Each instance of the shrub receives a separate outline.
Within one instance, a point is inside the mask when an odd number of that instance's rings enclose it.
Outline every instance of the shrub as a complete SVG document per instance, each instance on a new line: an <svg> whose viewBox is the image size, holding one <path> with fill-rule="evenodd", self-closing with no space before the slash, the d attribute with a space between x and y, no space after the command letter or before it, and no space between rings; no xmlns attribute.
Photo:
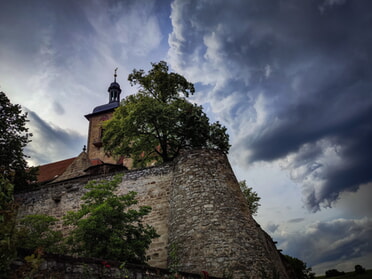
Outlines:
<svg viewBox="0 0 372 279"><path fill-rule="evenodd" d="M360 265L355 265L355 273L360 274L361 274L365 273L365 268L364 268Z"/></svg>
<svg viewBox="0 0 372 279"><path fill-rule="evenodd" d="M47 252L56 253L63 252L62 238L63 240L62 232L53 230L52 227L58 219L51 216L40 214L36 214L32 215L29 215L24 218L20 220L20 226L17 232L17 247L33 250L40 248Z"/></svg>
<svg viewBox="0 0 372 279"><path fill-rule="evenodd" d="M153 238L158 236L153 227L142 223L142 218L151 211L150 207L142 206L135 210L132 206L137 204L136 196L136 192L130 192L125 195L116 195L114 192L117 188L122 176L116 176L112 181L91 181L85 186L89 190L82 198L85 202L77 212L68 212L64 218L66 225L73 225L74 227L68 237L67 242L71 248L71 252L80 256L101 258L131 263L143 263L147 260L145 253Z"/></svg>

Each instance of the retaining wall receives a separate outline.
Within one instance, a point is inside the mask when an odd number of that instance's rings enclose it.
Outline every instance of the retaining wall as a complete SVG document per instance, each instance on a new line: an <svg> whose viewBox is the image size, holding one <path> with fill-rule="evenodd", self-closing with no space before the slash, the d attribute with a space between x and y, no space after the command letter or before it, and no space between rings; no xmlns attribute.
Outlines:
<svg viewBox="0 0 372 279"><path fill-rule="evenodd" d="M169 246L173 247L176 253L171 257L179 259L178 265L180 270L193 273L198 273L202 270L208 271L211 275L219 277L231 275L235 278L273 278L278 274L283 278L289 278L279 253L269 235L264 232L252 217L231 167L225 154L214 150L193 150L182 153L174 163L161 166L124 172L118 193L122 194L132 191L136 191L139 205L151 206L152 210L145 220L149 224L154 226L160 237L153 241L148 252L150 259L148 263L152 266L160 268L166 268L170 265ZM39 190L16 195L22 202L19 212L19 217L29 214L44 213L60 218L69 210L77 210L81 203L80 199L85 191L84 187L90 179L110 179L112 175L93 177L88 176L44 186ZM66 230L60 222L57 227L62 230Z"/></svg>

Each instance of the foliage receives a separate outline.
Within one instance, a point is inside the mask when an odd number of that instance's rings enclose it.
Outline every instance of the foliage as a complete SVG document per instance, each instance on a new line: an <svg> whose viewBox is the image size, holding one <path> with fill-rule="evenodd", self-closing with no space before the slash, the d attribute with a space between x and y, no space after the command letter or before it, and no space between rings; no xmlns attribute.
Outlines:
<svg viewBox="0 0 372 279"><path fill-rule="evenodd" d="M33 215L29 215L20 220L20 225L18 229L17 236L17 246L23 248L33 250L40 248L47 252L56 253L63 251L62 239L63 237L62 232L53 230L52 227L58 219L51 216L40 214L35 214Z"/></svg>
<svg viewBox="0 0 372 279"><path fill-rule="evenodd" d="M26 265L24 266L24 270L22 270L25 274L27 271L28 275L26 278L34 278L44 260L42 257L44 253L45 252L41 249L39 248L37 249L36 249L34 254L25 257Z"/></svg>
<svg viewBox="0 0 372 279"><path fill-rule="evenodd" d="M173 243L169 246L169 262L168 267L170 272L175 278L177 274L178 274L180 266L180 259L178 255L178 249L179 251L177 244Z"/></svg>
<svg viewBox="0 0 372 279"><path fill-rule="evenodd" d="M247 186L245 180L241 181L240 180L239 184L244 196L247 201L250 211L252 215L256 215L258 210L258 208L260 205L259 201L261 199L255 191L253 191L253 188Z"/></svg>
<svg viewBox="0 0 372 279"><path fill-rule="evenodd" d="M153 227L142 223L142 218L151 211L151 207L141 206L136 210L132 207L137 204L136 196L136 192L130 192L125 195L116 195L114 192L117 188L121 180L121 176L117 176L113 179L108 181L91 181L86 186L87 191L82 198L83 203L77 212L68 212L64 217L66 225L73 225L74 227L67 238L72 252L81 256L92 257L96 257L132 263L144 263L146 259L145 253L153 238L158 237Z"/></svg>
<svg viewBox="0 0 372 279"><path fill-rule="evenodd" d="M306 263L305 263L299 259L286 255L284 255L286 259L292 268L296 276L296 278L301 279L310 279L315 278L315 273L310 272L313 270L309 267L307 267Z"/></svg>
<svg viewBox="0 0 372 279"><path fill-rule="evenodd" d="M115 110L113 118L105 123L103 142L105 150L112 154L129 156L133 158L135 166L145 165L153 161L165 162L173 160L179 153L181 149L194 148L212 148L228 152L229 148L229 138L224 127L218 122L210 124L208 118L201 107L186 100L195 90L193 84L189 82L181 75L174 73L169 73L166 62L152 63L152 68L147 74L142 70L134 70L128 78L132 85L139 85L139 92L124 99L120 107Z"/></svg>
<svg viewBox="0 0 372 279"><path fill-rule="evenodd" d="M27 164L23 150L29 141L30 134L25 126L26 122L27 113L22 114L20 105L16 105L12 104L4 92L0 92L0 186L1 190L0 195L0 278L6 274L10 263L16 255L15 239L14 235L15 229L17 204L15 203L13 195L15 190L23 188L36 179L36 168L27 168Z"/></svg>
<svg viewBox="0 0 372 279"><path fill-rule="evenodd" d="M364 268L360 265L355 265L355 273L360 274L362 274L366 272L365 268Z"/></svg>
<svg viewBox="0 0 372 279"><path fill-rule="evenodd" d="M16 249L14 239L14 235L16 220L16 209L17 205L14 201L13 192L14 187L12 183L7 179L1 176L0 177L0 278L6 278L6 275L9 270L9 265L16 256Z"/></svg>
<svg viewBox="0 0 372 279"><path fill-rule="evenodd" d="M1 175L15 185L15 190L20 189L28 185L28 183L35 180L37 169L35 168L27 168L27 163L25 159L26 157L23 152L24 147L30 142L29 138L32 134L28 133L28 129L25 125L27 121L27 113L22 114L20 105L12 104L5 94L4 92L0 92L0 175Z"/></svg>

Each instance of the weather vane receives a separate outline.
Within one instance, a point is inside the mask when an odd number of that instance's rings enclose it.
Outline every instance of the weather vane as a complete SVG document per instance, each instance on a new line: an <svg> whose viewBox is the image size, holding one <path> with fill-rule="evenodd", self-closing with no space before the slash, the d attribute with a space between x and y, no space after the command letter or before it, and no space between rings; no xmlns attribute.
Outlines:
<svg viewBox="0 0 372 279"><path fill-rule="evenodd" d="M114 80L116 83L117 72L118 68L116 67L114 71Z"/></svg>

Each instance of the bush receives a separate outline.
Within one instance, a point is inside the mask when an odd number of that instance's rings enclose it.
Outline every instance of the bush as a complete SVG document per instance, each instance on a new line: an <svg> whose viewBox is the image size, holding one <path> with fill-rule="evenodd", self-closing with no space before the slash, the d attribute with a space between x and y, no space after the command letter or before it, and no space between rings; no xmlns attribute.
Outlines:
<svg viewBox="0 0 372 279"><path fill-rule="evenodd" d="M312 272L312 268L311 267L307 267L306 263L297 258L289 256L290 255L284 255L284 256L288 263L291 267L294 273L298 279L310 279L314 278L315 274L315 273Z"/></svg>
<svg viewBox="0 0 372 279"><path fill-rule="evenodd" d="M364 268L360 265L356 265L355 268L355 273L360 274L366 273L365 272L365 268Z"/></svg>
<svg viewBox="0 0 372 279"><path fill-rule="evenodd" d="M132 206L138 204L135 198L136 192L131 192L125 195L117 195L114 193L118 186L122 176L118 176L110 181L92 181L88 183L86 187L89 191L82 198L85 202L77 212L68 212L64 218L66 225L73 225L74 227L67 238L68 244L72 248L71 252L80 256L102 258L109 260L115 260L130 263L143 263L147 260L145 253L153 238L158 237L153 227L142 223L142 218L151 211L150 207L142 206L135 210Z"/></svg>
<svg viewBox="0 0 372 279"><path fill-rule="evenodd" d="M11 262L16 256L16 250L13 232L15 229L17 204L14 201L13 195L14 185L7 179L0 175L0 278L6 278L7 274L9 270L9 266Z"/></svg>
<svg viewBox="0 0 372 279"><path fill-rule="evenodd" d="M63 252L62 238L63 240L62 232L58 231L55 231L51 228L55 223L58 219L51 216L40 214L36 214L32 215L29 215L24 218L20 220L20 226L17 232L17 247L33 250L40 248L47 252L56 253Z"/></svg>

